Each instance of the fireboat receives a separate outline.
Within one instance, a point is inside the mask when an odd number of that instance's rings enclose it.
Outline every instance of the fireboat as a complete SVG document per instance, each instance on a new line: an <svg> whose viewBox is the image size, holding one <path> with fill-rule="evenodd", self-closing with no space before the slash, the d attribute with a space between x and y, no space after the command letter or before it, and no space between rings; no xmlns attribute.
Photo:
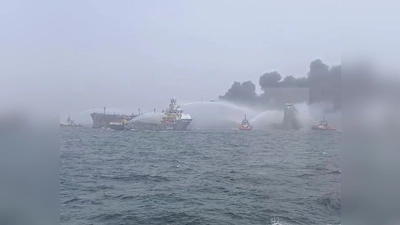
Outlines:
<svg viewBox="0 0 400 225"><path fill-rule="evenodd" d="M130 130L132 129L129 125L126 119L122 119L121 122L110 122L109 124L109 128L113 130Z"/></svg>
<svg viewBox="0 0 400 225"><path fill-rule="evenodd" d="M76 125L72 119L71 121L70 115L69 115L66 121L66 123L60 123L60 127L81 127L84 125L77 124Z"/></svg>
<svg viewBox="0 0 400 225"><path fill-rule="evenodd" d="M246 117L246 115L245 115L243 120L239 128L239 130L252 130L253 128L250 124Z"/></svg>
<svg viewBox="0 0 400 225"><path fill-rule="evenodd" d="M154 130L158 131L173 130L187 130L192 120L191 116L188 114L184 114L182 109L177 103L177 99L171 99L169 106L166 110L163 110L163 116L159 122L155 123L149 123L137 121L131 122L132 128L135 130Z"/></svg>
<svg viewBox="0 0 400 225"><path fill-rule="evenodd" d="M332 127L329 126L327 121L325 120L325 116L324 116L319 125L315 125L311 126L311 129L316 130L322 130L335 131L336 129Z"/></svg>

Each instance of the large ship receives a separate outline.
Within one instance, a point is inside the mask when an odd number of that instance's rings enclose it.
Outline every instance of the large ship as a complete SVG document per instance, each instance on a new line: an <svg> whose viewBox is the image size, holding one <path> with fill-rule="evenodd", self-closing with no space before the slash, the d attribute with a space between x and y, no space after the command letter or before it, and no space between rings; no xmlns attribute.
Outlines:
<svg viewBox="0 0 400 225"><path fill-rule="evenodd" d="M293 130L298 130L302 127L300 122L298 118L298 115L299 113L292 103L287 103L285 106L284 112L284 116L283 120L281 124L275 124L274 127L279 129L290 130L295 129Z"/></svg>
<svg viewBox="0 0 400 225"><path fill-rule="evenodd" d="M93 128L109 128L110 126L110 124L116 123L120 123L124 121L129 121L138 116L139 115L134 115L132 112L132 115L116 114L106 114L106 109L104 106L103 111L104 109L103 113L93 113L92 112L91 117L93 121Z"/></svg>
<svg viewBox="0 0 400 225"><path fill-rule="evenodd" d="M160 121L156 123L143 122L139 120L135 121L131 121L131 125L134 130L159 130L157 131L166 130L186 130L192 121L190 115L184 114L182 109L177 103L177 99L171 99L170 102L169 107L163 112L164 114Z"/></svg>

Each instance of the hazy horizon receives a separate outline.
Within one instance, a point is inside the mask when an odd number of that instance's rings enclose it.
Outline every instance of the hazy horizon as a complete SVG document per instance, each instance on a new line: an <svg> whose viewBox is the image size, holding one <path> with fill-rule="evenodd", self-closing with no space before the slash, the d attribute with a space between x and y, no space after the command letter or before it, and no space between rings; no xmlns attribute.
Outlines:
<svg viewBox="0 0 400 225"><path fill-rule="evenodd" d="M120 1L116 4L110 4L106 1L30 2L22 4L18 2L7 2L4 12L7 20L0 22L4 28L2 38L2 49L6 52L1 59L4 75L1 80L5 87L1 93L2 105L7 105L10 96L17 96L25 102L46 107L57 107L62 114L75 113L95 108L145 108L149 109L165 107L171 97L176 97L180 101L195 101L216 99L227 91L234 81L244 82L250 80L257 86L257 93L261 93L258 83L259 77L266 72L277 71L283 76L306 77L311 62L316 59L320 59L329 66L340 65L343 40L339 31L342 27L340 3L312 1L307 4L300 2L262 1L222 1Z"/></svg>

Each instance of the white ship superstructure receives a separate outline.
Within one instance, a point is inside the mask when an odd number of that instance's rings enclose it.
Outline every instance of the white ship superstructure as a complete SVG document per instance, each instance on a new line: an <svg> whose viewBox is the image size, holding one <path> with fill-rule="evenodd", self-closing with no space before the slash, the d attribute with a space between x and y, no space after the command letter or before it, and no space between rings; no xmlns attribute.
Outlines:
<svg viewBox="0 0 400 225"><path fill-rule="evenodd" d="M181 108L177 103L177 99L171 99L170 102L169 107L164 111L163 112L164 115L159 123L148 123L142 122L139 120L132 123L133 129L138 130L186 130L190 124L192 120L192 119L189 114L184 114L182 109Z"/></svg>

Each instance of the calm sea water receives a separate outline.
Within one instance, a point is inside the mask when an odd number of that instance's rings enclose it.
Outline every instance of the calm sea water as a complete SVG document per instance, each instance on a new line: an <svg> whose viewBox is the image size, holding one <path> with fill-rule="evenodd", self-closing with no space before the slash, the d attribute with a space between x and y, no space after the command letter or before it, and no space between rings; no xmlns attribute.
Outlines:
<svg viewBox="0 0 400 225"><path fill-rule="evenodd" d="M341 224L341 197L340 134L314 131L252 131L248 132L228 131L145 132L97 130L89 128L60 129L60 224L254 224Z"/></svg>

